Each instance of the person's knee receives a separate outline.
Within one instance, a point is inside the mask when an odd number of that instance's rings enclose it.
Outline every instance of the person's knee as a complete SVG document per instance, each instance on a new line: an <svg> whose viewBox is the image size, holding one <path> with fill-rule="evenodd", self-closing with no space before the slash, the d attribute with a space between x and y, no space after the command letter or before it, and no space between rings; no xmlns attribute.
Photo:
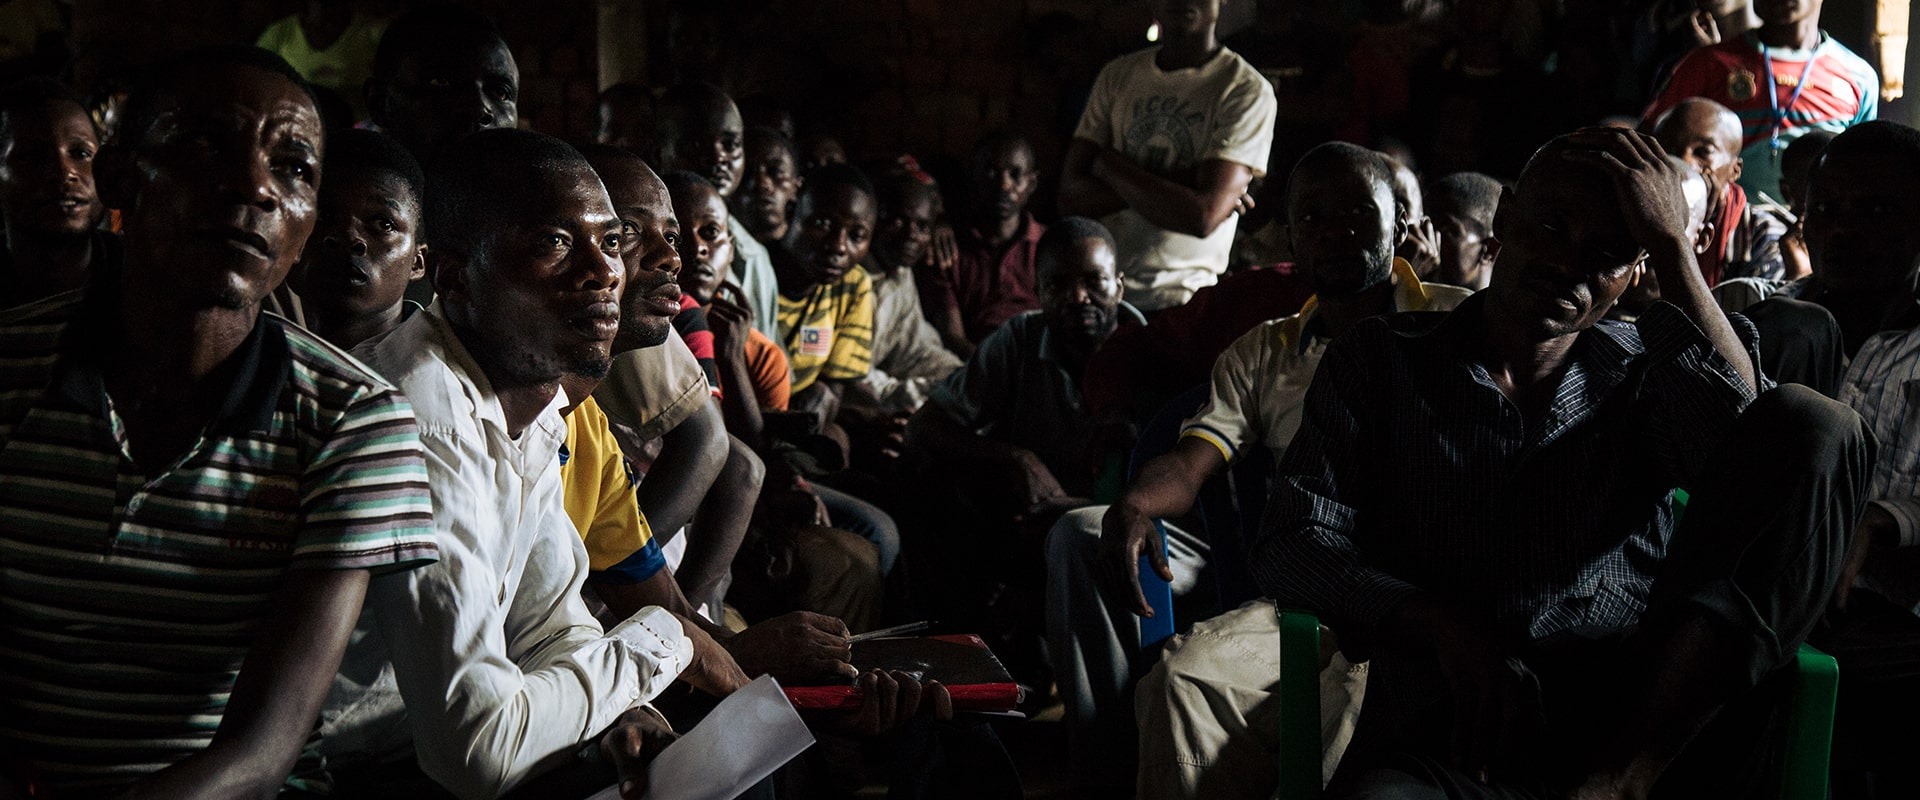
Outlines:
<svg viewBox="0 0 1920 800"><path fill-rule="evenodd" d="M1384 753L1373 755L1363 763L1340 769L1322 797L1343 800L1444 800L1450 794L1442 787L1449 782L1427 759L1407 754Z"/></svg>
<svg viewBox="0 0 1920 800"><path fill-rule="evenodd" d="M747 496L757 496L764 483L766 468L762 459L749 448L744 442L733 436L728 436L729 447L721 478L744 491Z"/></svg>
<svg viewBox="0 0 1920 800"><path fill-rule="evenodd" d="M1069 511L1062 515L1049 531L1046 544L1046 557L1050 574L1060 574L1080 563L1093 563L1097 557L1101 524L1106 506L1090 506Z"/></svg>
<svg viewBox="0 0 1920 800"><path fill-rule="evenodd" d="M1745 427L1767 437L1774 456L1781 463L1810 464L1830 464L1859 458L1864 448L1871 447L1872 435L1862 418L1851 408L1802 385L1784 384L1762 394L1748 407L1742 418Z"/></svg>

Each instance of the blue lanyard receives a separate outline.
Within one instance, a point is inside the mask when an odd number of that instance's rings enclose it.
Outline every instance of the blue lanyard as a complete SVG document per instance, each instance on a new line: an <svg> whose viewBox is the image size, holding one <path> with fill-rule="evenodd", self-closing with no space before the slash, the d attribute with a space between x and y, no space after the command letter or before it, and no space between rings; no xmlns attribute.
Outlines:
<svg viewBox="0 0 1920 800"><path fill-rule="evenodd" d="M1777 89L1772 60L1765 43L1758 43L1765 63L1766 91L1770 114L1770 151L1777 161L1782 149L1780 136L1787 123L1787 114L1797 103L1807 86L1811 71L1819 57L1826 41L1823 37L1813 50L1804 66L1799 79L1784 109L1778 104Z"/></svg>

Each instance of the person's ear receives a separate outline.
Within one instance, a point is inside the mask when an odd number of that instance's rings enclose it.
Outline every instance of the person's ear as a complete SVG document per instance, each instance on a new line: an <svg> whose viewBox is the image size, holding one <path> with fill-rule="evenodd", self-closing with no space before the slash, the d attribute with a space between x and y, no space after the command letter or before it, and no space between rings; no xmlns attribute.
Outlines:
<svg viewBox="0 0 1920 800"><path fill-rule="evenodd" d="M1717 240L1717 224L1712 221L1704 221L1699 228L1694 244L1694 254L1698 257L1708 252Z"/></svg>
<svg viewBox="0 0 1920 800"><path fill-rule="evenodd" d="M1731 175L1729 182L1737 181L1743 173L1744 159L1736 154L1732 160L1731 165Z"/></svg>
<svg viewBox="0 0 1920 800"><path fill-rule="evenodd" d="M429 249L427 245L419 245L416 249L414 260L409 273L409 281L416 281L426 278L428 274L428 253Z"/></svg>
<svg viewBox="0 0 1920 800"><path fill-rule="evenodd" d="M471 263L465 255L428 249L422 255L424 267L431 278L436 295L452 302L466 302L469 282L468 269Z"/></svg>
<svg viewBox="0 0 1920 800"><path fill-rule="evenodd" d="M1501 246L1499 240L1491 236L1483 237L1479 245L1480 249L1476 264L1483 269L1490 269L1496 260Z"/></svg>

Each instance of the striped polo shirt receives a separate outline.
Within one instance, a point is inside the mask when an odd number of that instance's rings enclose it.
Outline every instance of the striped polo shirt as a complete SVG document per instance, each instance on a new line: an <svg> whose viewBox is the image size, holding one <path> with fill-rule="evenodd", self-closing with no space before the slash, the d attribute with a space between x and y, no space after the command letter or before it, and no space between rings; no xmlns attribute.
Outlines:
<svg viewBox="0 0 1920 800"><path fill-rule="evenodd" d="M0 744L38 783L70 793L122 785L170 765L209 745L257 628L274 613L274 592L292 569L404 569L436 557L424 461L413 412L397 390L336 348L273 315L263 313L238 352L234 382L202 436L169 466L134 464L123 424L104 388L102 367L114 343L112 287L103 281L85 297L78 291L0 313L0 643Z"/></svg>

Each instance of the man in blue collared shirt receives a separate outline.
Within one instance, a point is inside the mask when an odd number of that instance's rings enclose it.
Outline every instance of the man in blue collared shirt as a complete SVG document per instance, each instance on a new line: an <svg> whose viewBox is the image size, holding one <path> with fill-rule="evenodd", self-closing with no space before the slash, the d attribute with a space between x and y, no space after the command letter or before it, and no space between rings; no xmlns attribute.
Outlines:
<svg viewBox="0 0 1920 800"><path fill-rule="evenodd" d="M1749 768L1752 731L1725 731L1768 710L1756 687L1790 658L1820 616L1859 511L1872 445L1856 414L1799 386L1772 390L1756 369L1751 325L1715 307L1694 261L1678 173L1651 136L1594 128L1557 139L1534 156L1494 220L1501 251L1491 287L1445 317L1406 315L1361 323L1330 347L1307 397L1302 428L1281 462L1263 534L1252 548L1252 572L1277 602L1320 612L1349 652L1372 650L1368 695L1351 748L1328 790L1331 797L1387 796L1395 791L1444 791L1449 796L1643 798L1653 786L1714 787L1688 796L1752 796L1729 786L1767 771ZM1601 320L1643 258L1658 277L1664 296L1632 325ZM1674 536L1671 493L1678 486L1694 493L1687 527Z"/></svg>

